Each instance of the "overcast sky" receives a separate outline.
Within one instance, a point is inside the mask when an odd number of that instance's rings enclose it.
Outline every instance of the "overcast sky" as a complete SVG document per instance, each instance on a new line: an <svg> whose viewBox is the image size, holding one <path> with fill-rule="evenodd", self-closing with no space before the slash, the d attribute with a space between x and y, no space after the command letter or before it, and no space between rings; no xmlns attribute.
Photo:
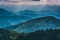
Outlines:
<svg viewBox="0 0 60 40"><path fill-rule="evenodd" d="M54 4L59 5L60 5L60 0L41 0L38 2L35 1L37 0L33 0L36 2L28 2L28 3L25 1L32 1L30 0L0 0L0 5L1 4L13 5L11 4L15 5L16 3L16 5L25 4L31 5L34 4L32 5L39 4L45 4L56 5ZM14 1L12 2L1 2L2 1ZM23 1L25 2L22 2Z"/></svg>
<svg viewBox="0 0 60 40"><path fill-rule="evenodd" d="M1 1L41 1L39 0L0 0Z"/></svg>

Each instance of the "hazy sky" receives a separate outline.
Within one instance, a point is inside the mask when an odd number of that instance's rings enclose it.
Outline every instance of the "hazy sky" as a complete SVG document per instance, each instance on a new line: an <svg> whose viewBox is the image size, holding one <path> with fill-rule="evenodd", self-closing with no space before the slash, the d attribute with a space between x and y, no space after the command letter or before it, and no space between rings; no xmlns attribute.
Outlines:
<svg viewBox="0 0 60 40"><path fill-rule="evenodd" d="M40 1L38 0L0 0L1 1Z"/></svg>
<svg viewBox="0 0 60 40"><path fill-rule="evenodd" d="M0 0L0 4L12 5L16 5L25 4L32 5L41 4L45 4L54 5L57 4L55 5L60 5L60 0L40 0L39 2L35 2L37 1L35 0L34 1L33 3L32 0ZM4 1L4 2L3 3L3 1ZM5 1L6 1L6 2L5 3ZM11 2L8 2L9 1ZM12 3L12 1L13 1L13 2ZM22 1L23 1L23 2L22 3ZM27 2L28 1L30 2Z"/></svg>
<svg viewBox="0 0 60 40"><path fill-rule="evenodd" d="M47 0L47 4L55 4L60 5L60 0Z"/></svg>

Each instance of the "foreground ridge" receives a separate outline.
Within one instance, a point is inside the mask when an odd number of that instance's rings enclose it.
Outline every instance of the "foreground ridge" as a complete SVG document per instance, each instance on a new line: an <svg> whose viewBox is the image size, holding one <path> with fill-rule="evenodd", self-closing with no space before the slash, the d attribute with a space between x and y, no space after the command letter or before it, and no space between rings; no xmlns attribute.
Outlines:
<svg viewBox="0 0 60 40"><path fill-rule="evenodd" d="M24 36L24 33L22 34L15 31L10 31L5 29L1 29L0 27L0 40L60 40L60 30L58 29L59 30L54 30L50 29L45 31L41 30L40 30L26 34Z"/></svg>

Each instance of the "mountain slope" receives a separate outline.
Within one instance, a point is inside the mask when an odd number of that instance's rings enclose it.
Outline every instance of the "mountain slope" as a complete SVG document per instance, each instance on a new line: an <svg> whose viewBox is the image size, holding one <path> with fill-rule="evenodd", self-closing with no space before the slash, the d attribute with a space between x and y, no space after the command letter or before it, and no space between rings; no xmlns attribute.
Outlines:
<svg viewBox="0 0 60 40"><path fill-rule="evenodd" d="M0 28L0 40L11 40L9 37L11 32L5 29ZM7 36L7 34L8 34L8 35Z"/></svg>
<svg viewBox="0 0 60 40"><path fill-rule="evenodd" d="M22 10L18 12L18 15L22 15L27 16L33 18L35 18L47 16L54 16L60 19L60 6L56 5L50 6L52 5L45 5L45 6L41 11L40 8L38 10L34 9L35 10L26 9L22 11ZM32 8L34 8L33 6Z"/></svg>
<svg viewBox="0 0 60 40"><path fill-rule="evenodd" d="M0 8L0 16L10 16L15 15L15 14L4 9Z"/></svg>
<svg viewBox="0 0 60 40"><path fill-rule="evenodd" d="M18 16L14 13L6 10L2 8L0 8L0 28L3 28L10 25L17 24L24 21L25 19L25 21L30 19L31 18L26 16L20 15Z"/></svg>
<svg viewBox="0 0 60 40"><path fill-rule="evenodd" d="M40 32L40 30L26 34L26 35L19 33L15 31L11 31L4 29L0 28L0 40L60 40L60 30L54 30L50 29L45 31L41 30Z"/></svg>
<svg viewBox="0 0 60 40"><path fill-rule="evenodd" d="M48 30L44 31L42 30L40 31L41 30L33 32L27 34L27 35L24 36L22 40L60 40L60 30ZM21 39L21 38L20 37L20 39Z"/></svg>
<svg viewBox="0 0 60 40"><path fill-rule="evenodd" d="M0 40L18 40L16 39L23 36L24 35L21 36L21 34L17 32L13 31L10 31L6 29L0 28Z"/></svg>
<svg viewBox="0 0 60 40"><path fill-rule="evenodd" d="M0 28L3 28L8 26L13 25L24 22L31 19L30 17L24 16L0 16Z"/></svg>
<svg viewBox="0 0 60 40"><path fill-rule="evenodd" d="M41 30L52 29L59 29L60 25L60 20L55 18L56 17L48 16L47 17L43 17L30 20L26 22L15 25L10 26L5 29L12 30L19 32L26 33L33 32L37 30Z"/></svg>

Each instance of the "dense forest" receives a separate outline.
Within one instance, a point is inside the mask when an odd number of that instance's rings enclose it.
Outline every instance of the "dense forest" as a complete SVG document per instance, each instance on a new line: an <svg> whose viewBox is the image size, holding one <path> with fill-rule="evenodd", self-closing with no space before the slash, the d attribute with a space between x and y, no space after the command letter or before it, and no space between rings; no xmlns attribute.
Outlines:
<svg viewBox="0 0 60 40"><path fill-rule="evenodd" d="M40 30L26 34L24 33L18 33L14 31L10 31L5 29L0 29L0 40L60 40L60 30L59 29L57 30L52 30L52 29L44 31L42 30Z"/></svg>

